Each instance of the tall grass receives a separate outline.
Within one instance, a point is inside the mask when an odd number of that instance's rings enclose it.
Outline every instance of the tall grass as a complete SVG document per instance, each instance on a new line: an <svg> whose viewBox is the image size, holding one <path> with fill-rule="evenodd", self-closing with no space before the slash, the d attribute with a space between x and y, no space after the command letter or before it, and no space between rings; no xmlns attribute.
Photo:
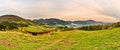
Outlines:
<svg viewBox="0 0 120 50"><path fill-rule="evenodd" d="M1 31L0 34L0 40L7 41L11 43L16 45L18 47L15 47L3 44L0 44L0 50L34 50L38 49L39 50L39 49L46 50L119 50L120 48L120 28L115 28L117 29L107 30L91 31L89 31L76 30L68 31L54 32L49 36L33 36L28 34L20 33L22 32L17 32L5 31L7 32Z"/></svg>

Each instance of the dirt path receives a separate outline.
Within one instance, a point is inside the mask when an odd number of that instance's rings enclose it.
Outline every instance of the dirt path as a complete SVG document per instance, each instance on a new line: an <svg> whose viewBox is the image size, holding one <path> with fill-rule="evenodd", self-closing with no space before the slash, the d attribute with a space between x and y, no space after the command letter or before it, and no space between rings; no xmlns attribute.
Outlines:
<svg viewBox="0 0 120 50"><path fill-rule="evenodd" d="M54 45L59 42L63 40L57 40L55 41L50 44L49 45L38 48L35 50L45 50L43 49L48 48L52 46L53 45Z"/></svg>
<svg viewBox="0 0 120 50"><path fill-rule="evenodd" d="M10 41L0 40L0 44L3 45L13 47L19 47L17 45L9 42Z"/></svg>

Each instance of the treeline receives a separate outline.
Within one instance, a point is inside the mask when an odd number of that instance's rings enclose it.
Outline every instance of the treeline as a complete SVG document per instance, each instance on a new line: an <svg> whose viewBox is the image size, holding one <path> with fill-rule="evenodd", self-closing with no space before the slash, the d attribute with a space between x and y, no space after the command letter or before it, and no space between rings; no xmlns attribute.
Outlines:
<svg viewBox="0 0 120 50"><path fill-rule="evenodd" d="M71 28L65 27L57 27L58 30L63 31L68 31L75 30L75 28Z"/></svg>
<svg viewBox="0 0 120 50"><path fill-rule="evenodd" d="M1 22L0 25L0 31L4 31L9 30L18 29L20 27L27 27L29 25L27 24L23 24L13 23L5 22Z"/></svg>
<svg viewBox="0 0 120 50"><path fill-rule="evenodd" d="M86 30L90 31L95 30L102 30L107 29L111 29L115 28L120 27L120 22L117 22L117 23L105 25L96 25L86 26L78 28L80 30Z"/></svg>

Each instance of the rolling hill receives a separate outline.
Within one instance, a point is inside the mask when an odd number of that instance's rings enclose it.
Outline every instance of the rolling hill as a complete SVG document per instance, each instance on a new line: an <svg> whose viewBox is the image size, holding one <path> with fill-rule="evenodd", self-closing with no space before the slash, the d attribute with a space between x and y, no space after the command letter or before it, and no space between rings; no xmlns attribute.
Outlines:
<svg viewBox="0 0 120 50"><path fill-rule="evenodd" d="M22 24L30 24L30 25L35 23L29 20L27 20L18 16L14 15L2 15L4 16L0 16L0 20L1 24L3 22L15 23Z"/></svg>

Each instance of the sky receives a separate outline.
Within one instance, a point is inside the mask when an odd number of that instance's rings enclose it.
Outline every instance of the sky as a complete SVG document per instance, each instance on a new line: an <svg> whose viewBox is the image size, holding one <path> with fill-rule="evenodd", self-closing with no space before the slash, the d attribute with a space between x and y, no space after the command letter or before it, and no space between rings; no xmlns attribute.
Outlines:
<svg viewBox="0 0 120 50"><path fill-rule="evenodd" d="M4 15L9 14L7 15L11 14L20 16L27 19L32 19L47 18L56 18L69 21L70 19L70 21L81 20L93 20L97 21L110 22L115 22L120 21L120 0L0 0L0 15Z"/></svg>

